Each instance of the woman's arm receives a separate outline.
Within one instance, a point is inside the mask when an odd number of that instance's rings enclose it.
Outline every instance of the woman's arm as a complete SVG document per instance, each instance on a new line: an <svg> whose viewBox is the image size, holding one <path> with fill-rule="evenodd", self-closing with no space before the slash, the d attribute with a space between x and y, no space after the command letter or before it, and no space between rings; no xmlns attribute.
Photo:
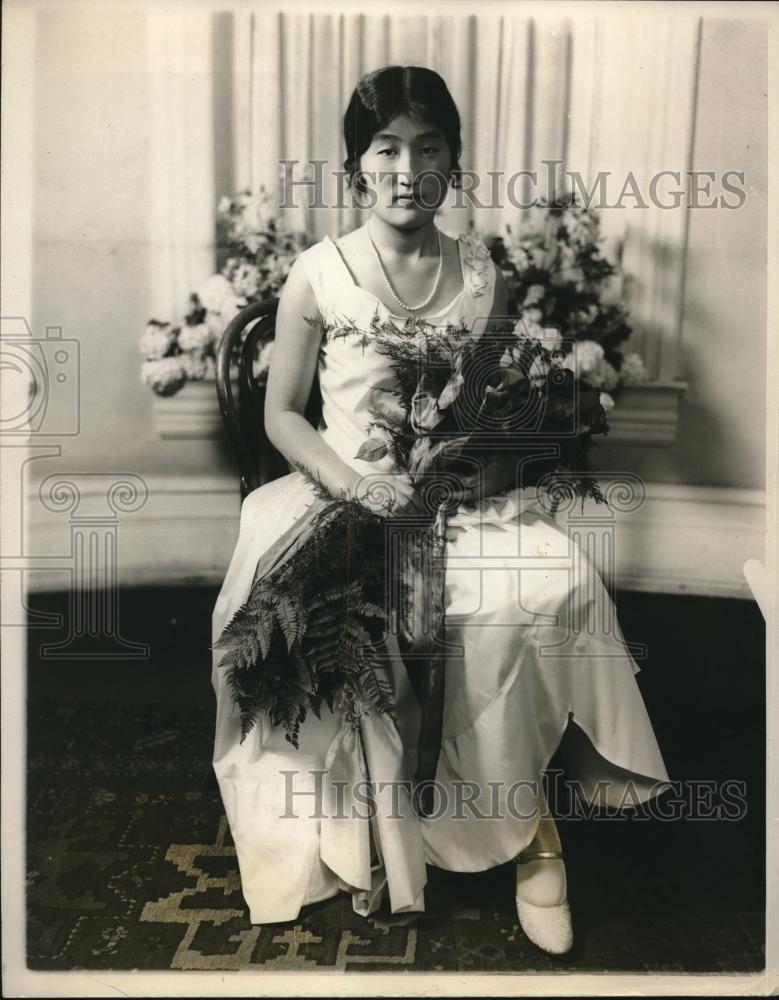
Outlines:
<svg viewBox="0 0 779 1000"><path fill-rule="evenodd" d="M292 266L281 295L277 314L273 359L268 376L264 414L265 427L268 438L293 466L303 466L315 473L332 493L343 496L347 491L353 491L360 479L359 473L340 458L304 416L316 372L321 339L321 329L307 323L305 318L318 316L317 303L302 263L298 260Z"/></svg>

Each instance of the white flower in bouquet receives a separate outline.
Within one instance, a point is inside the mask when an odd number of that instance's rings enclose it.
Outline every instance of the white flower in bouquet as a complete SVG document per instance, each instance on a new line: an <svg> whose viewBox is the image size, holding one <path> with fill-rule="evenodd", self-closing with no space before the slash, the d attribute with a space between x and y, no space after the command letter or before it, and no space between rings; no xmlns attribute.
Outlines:
<svg viewBox="0 0 779 1000"><path fill-rule="evenodd" d="M545 292L544 285L536 284L529 287L526 293L523 305L525 309L534 305L543 299Z"/></svg>
<svg viewBox="0 0 779 1000"><path fill-rule="evenodd" d="M634 351L624 356L624 357L619 373L621 383L625 385L635 385L648 381L648 374L643 360L639 354Z"/></svg>
<svg viewBox="0 0 779 1000"><path fill-rule="evenodd" d="M531 258L527 249L518 245L510 245L508 248L508 256L519 272L525 271L531 262Z"/></svg>
<svg viewBox="0 0 779 1000"><path fill-rule="evenodd" d="M559 262L561 269L565 271L566 275L573 270L576 260L576 254L574 250L570 245L564 243L558 245Z"/></svg>
<svg viewBox="0 0 779 1000"><path fill-rule="evenodd" d="M245 226L254 230L261 230L266 228L275 221L275 212L273 200L264 187L261 187L259 193L248 201L242 212L242 220Z"/></svg>
<svg viewBox="0 0 779 1000"><path fill-rule="evenodd" d="M181 389L187 380L187 374L180 356L146 361L142 364L141 373L142 381L156 393L163 396L171 395Z"/></svg>
<svg viewBox="0 0 779 1000"><path fill-rule="evenodd" d="M529 308L524 308L522 311L522 317L530 324L540 324L543 317L542 311L534 306Z"/></svg>
<svg viewBox="0 0 779 1000"><path fill-rule="evenodd" d="M150 320L139 341L140 350L146 359L150 361L161 359L165 356L176 341L176 331L172 328L170 323Z"/></svg>
<svg viewBox="0 0 779 1000"><path fill-rule="evenodd" d="M257 358L253 361L253 374L255 378L260 379L266 378L270 368L270 364L273 352L274 341L269 339L262 347Z"/></svg>
<svg viewBox="0 0 779 1000"><path fill-rule="evenodd" d="M207 323L200 323L195 325L186 324L182 327L178 337L178 344L182 351L189 352L197 352L204 355L211 347L213 343L213 335Z"/></svg>
<svg viewBox="0 0 779 1000"><path fill-rule="evenodd" d="M566 355L563 361L563 367L570 369L579 377L584 377L590 382L608 391L615 389L619 382L619 372L605 359L603 347L595 341L585 340L576 342L573 346L573 350Z"/></svg>
<svg viewBox="0 0 779 1000"><path fill-rule="evenodd" d="M206 323L210 331L212 343L216 346L221 338L227 326L227 321L223 318L221 314L213 312L208 312L206 318Z"/></svg>
<svg viewBox="0 0 779 1000"><path fill-rule="evenodd" d="M604 359L604 351L601 345L591 340L582 340L575 343L572 350L566 355L562 366L568 368L578 376L590 375L597 368Z"/></svg>
<svg viewBox="0 0 779 1000"><path fill-rule="evenodd" d="M567 281L571 282L579 289L583 288L584 280L584 273L580 267L567 267L561 272L561 276Z"/></svg>
<svg viewBox="0 0 779 1000"><path fill-rule="evenodd" d="M584 208L573 209L569 207L562 212L561 221L566 230L571 241L580 244L587 244L598 240L599 221L597 217L592 210Z"/></svg>
<svg viewBox="0 0 779 1000"><path fill-rule="evenodd" d="M232 278L232 286L237 296L244 299L253 299L257 297L259 292L261 277L258 268L254 265L247 262L242 262L237 268Z"/></svg>
<svg viewBox="0 0 779 1000"><path fill-rule="evenodd" d="M529 318L525 312L515 325L514 330L515 335L529 338L539 340L543 337L543 328L540 323Z"/></svg>
<svg viewBox="0 0 779 1000"><path fill-rule="evenodd" d="M610 412L614 407L615 403L612 397L609 393L600 390L599 397L600 403L606 413Z"/></svg>
<svg viewBox="0 0 779 1000"><path fill-rule="evenodd" d="M206 280L197 293L201 305L210 313L219 314L227 323L246 304L237 295L230 281L222 274L216 274Z"/></svg>
<svg viewBox="0 0 779 1000"><path fill-rule="evenodd" d="M239 192L231 199L231 210L242 212L245 208L251 202L252 198L251 192L247 189Z"/></svg>
<svg viewBox="0 0 779 1000"><path fill-rule="evenodd" d="M256 256L263 242L259 234L253 231L249 226L237 225L234 230L234 237L244 245L249 254Z"/></svg>
<svg viewBox="0 0 779 1000"><path fill-rule="evenodd" d="M616 388L619 383L619 373L608 361L603 359L591 375L591 380L601 388L608 392Z"/></svg>
<svg viewBox="0 0 779 1000"><path fill-rule="evenodd" d="M180 361L185 372L187 379L193 381L201 381L207 378L208 368L206 364L206 358L202 354L194 353L188 353L178 356Z"/></svg>

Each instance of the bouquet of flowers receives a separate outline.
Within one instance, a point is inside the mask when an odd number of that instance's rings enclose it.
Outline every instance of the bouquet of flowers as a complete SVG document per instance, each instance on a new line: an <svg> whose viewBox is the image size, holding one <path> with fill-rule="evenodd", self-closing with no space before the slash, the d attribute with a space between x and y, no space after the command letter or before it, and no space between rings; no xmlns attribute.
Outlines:
<svg viewBox="0 0 779 1000"><path fill-rule="evenodd" d="M187 381L213 379L215 372L215 350L228 324L240 310L255 302L278 296L295 258L310 243L304 235L290 231L276 213L271 196L262 187L256 196L247 190L220 200L217 211L217 226L220 254L225 259L218 273L210 277L190 298L188 313L180 324L151 319L139 343L143 359L141 379L158 395L171 395L179 391ZM261 346L254 361L253 374L259 382L267 378L273 347L272 339ZM233 375L237 375L237 364L233 369Z"/></svg>
<svg viewBox="0 0 779 1000"><path fill-rule="evenodd" d="M241 710L244 736L263 710L285 725L292 743L309 708L318 713L323 697L331 707L335 693L355 725L363 708L391 714L391 690L379 671L389 663L384 643L387 628L394 626L406 668L422 708L416 779L422 783L435 777L443 717L445 544L447 517L463 501L463 483L496 464L504 469L504 489L535 487L540 494L554 496L560 490L604 502L588 461L593 436L609 430L598 388L564 367L565 353L551 350L520 327L492 331L474 340L467 326L441 328L411 319L402 328L375 316L368 332L346 322L325 328L328 336L369 338L375 349L390 358L395 380L386 390L395 400L372 411L369 435L354 457L371 462L391 456L397 469L410 477L424 499L424 515L386 520L354 499L332 497L308 470L302 470L314 485L317 499L259 564L249 600L236 614L215 645L228 650L219 665L230 667L230 683ZM385 534L402 522L402 545L387 545ZM418 808L427 815L433 792L429 788Z"/></svg>
<svg viewBox="0 0 779 1000"><path fill-rule="evenodd" d="M559 331L561 348L566 352L566 366L599 386L604 392L604 403L609 409L613 402L607 394L624 385L636 384L648 380L642 357L636 352L624 352L625 343L632 332L624 306L619 301L608 301L607 284L620 275L618 266L605 259L600 251L600 223L596 211L578 204L573 196L550 202L541 202L535 223L516 235L507 225L504 234L486 238L492 258L501 269L507 284L509 312L523 321L531 334L549 327Z"/></svg>

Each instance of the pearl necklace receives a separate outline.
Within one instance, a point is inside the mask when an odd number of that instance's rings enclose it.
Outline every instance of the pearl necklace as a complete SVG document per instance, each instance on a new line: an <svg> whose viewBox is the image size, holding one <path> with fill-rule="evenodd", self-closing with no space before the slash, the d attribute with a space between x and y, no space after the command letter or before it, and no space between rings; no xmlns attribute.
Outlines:
<svg viewBox="0 0 779 1000"><path fill-rule="evenodd" d="M379 264L385 284L392 298L405 310L410 313L418 312L426 307L433 299L438 290L442 273L443 257L441 244L440 231L436 226L436 230L438 249L438 269L433 287L427 298L421 304L414 306L408 305L398 295L392 285L376 245L369 230L368 234Z"/></svg>

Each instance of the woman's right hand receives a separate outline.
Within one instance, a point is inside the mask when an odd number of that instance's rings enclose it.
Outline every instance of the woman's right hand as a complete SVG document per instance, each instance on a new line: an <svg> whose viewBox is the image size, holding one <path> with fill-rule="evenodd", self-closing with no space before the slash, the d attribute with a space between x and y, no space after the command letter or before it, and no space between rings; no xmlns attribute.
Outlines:
<svg viewBox="0 0 779 1000"><path fill-rule="evenodd" d="M384 473L374 476L368 475L359 479L352 490L353 497L371 511L383 517L417 516L425 513L424 501L415 488L409 474L401 471L401 473Z"/></svg>

